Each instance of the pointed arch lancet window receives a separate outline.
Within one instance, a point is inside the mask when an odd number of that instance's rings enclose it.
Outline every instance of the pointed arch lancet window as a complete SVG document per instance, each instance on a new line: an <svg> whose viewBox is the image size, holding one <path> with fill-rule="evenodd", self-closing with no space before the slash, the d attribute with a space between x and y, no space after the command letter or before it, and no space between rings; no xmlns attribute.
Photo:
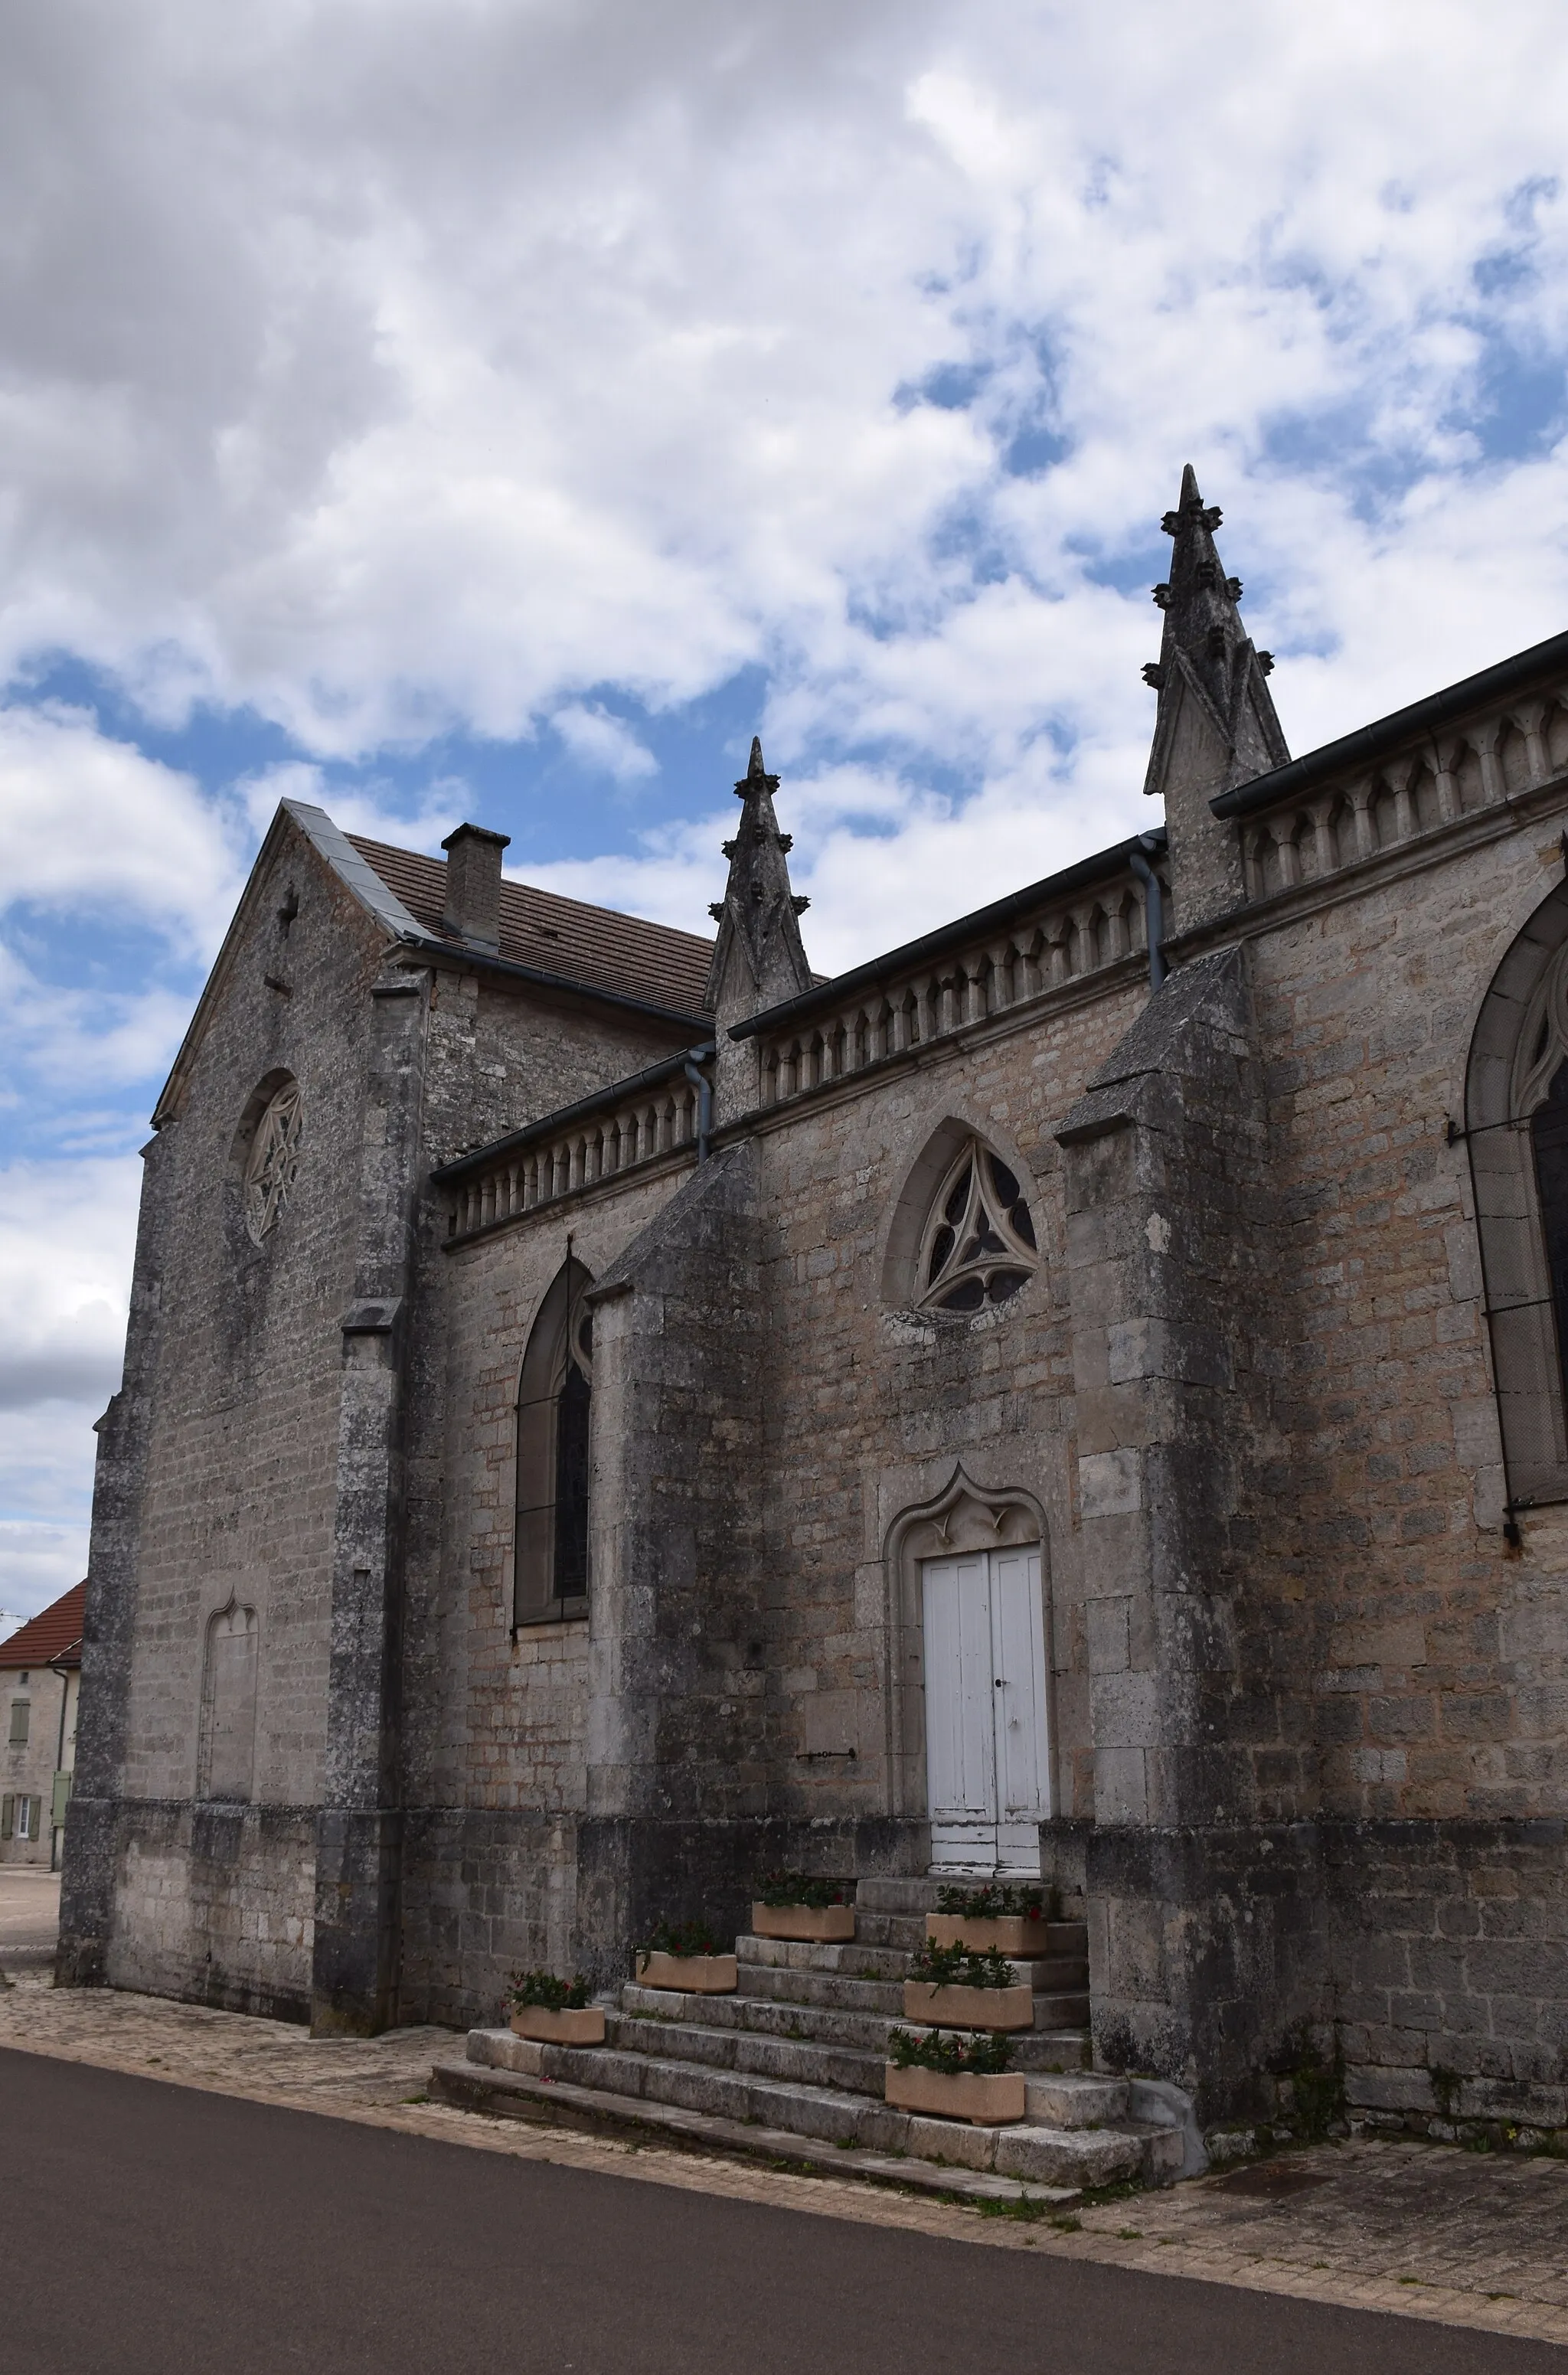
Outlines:
<svg viewBox="0 0 1568 2375"><path fill-rule="evenodd" d="M1038 1249L1032 1214L1019 1181L1009 1166L977 1138L970 1138L949 1168L932 1205L922 1239L918 1269L918 1301L924 1309L958 1314L971 1313L1006 1301L1026 1283L1038 1266Z"/></svg>
<svg viewBox="0 0 1568 2375"><path fill-rule="evenodd" d="M288 1079L273 1094L259 1118L244 1175L243 1190L246 1224L254 1242L263 1245L280 1221L299 1170L302 1112L299 1082Z"/></svg>
<svg viewBox="0 0 1568 2375"><path fill-rule="evenodd" d="M570 1258L550 1286L540 1307L523 1362L517 1405L513 1626L585 1615L588 1602L589 1432L592 1378L592 1314L584 1300L592 1278L584 1265Z"/></svg>

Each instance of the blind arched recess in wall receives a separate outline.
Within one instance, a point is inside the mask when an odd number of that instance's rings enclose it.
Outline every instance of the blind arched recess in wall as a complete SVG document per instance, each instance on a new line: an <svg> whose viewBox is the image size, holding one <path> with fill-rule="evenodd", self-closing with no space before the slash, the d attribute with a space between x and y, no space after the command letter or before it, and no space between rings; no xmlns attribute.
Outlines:
<svg viewBox="0 0 1568 2375"><path fill-rule="evenodd" d="M1509 1499L1514 1508L1568 1501L1568 1407L1565 1403L1565 1356L1568 1353L1568 889L1565 882L1542 903L1513 943L1491 981L1477 1023L1467 1073L1466 1118Z"/></svg>
<svg viewBox="0 0 1568 2375"><path fill-rule="evenodd" d="M582 1263L569 1257L548 1289L531 1332L521 1372L516 1415L516 1480L513 1626L584 1614L588 1607L589 1429L592 1377L592 1316L584 1299L593 1277Z"/></svg>

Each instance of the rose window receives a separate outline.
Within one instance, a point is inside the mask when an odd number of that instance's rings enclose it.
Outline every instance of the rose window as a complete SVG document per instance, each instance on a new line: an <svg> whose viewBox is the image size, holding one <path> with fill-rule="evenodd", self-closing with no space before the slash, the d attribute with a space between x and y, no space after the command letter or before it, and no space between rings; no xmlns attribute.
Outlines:
<svg viewBox="0 0 1568 2375"><path fill-rule="evenodd" d="M299 1084L290 1081L278 1089L265 1107L258 1123L244 1176L244 1210L249 1233L258 1245L265 1241L282 1216L298 1172L302 1113Z"/></svg>
<svg viewBox="0 0 1568 2375"><path fill-rule="evenodd" d="M1020 1291L1039 1265L1032 1218L1017 1177L1004 1162L976 1139L971 1140L947 1174L927 1222L920 1252L918 1301L926 1309L962 1314L1002 1303Z"/></svg>

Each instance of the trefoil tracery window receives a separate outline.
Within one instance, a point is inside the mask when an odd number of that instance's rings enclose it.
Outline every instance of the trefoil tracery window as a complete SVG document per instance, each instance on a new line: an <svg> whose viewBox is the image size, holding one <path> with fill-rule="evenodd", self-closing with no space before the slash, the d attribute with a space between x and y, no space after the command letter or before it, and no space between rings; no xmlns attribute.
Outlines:
<svg viewBox="0 0 1568 2375"><path fill-rule="evenodd" d="M966 1315L1006 1301L1025 1285L1039 1265L1036 1235L1027 1200L1013 1170L977 1138L971 1138L949 1168L933 1203L921 1243L917 1275L919 1306L932 1311Z"/></svg>

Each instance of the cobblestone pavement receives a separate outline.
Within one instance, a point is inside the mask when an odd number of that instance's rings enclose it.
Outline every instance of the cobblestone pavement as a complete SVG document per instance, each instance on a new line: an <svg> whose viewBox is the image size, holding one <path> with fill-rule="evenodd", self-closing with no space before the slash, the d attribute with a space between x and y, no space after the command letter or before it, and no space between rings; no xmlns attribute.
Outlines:
<svg viewBox="0 0 1568 2375"><path fill-rule="evenodd" d="M0 2047L55 2056L181 2084L457 2141L484 2149L838 2217L922 2231L1000 2248L1060 2254L1550 2342L1568 2343L1568 2161L1473 2154L1441 2146L1368 2139L1298 2152L1206 2180L1036 2219L995 2215L842 2180L772 2169L700 2153L478 2117L421 2099L432 2060L453 2054L451 2031L407 2028L377 2040L313 2039L296 2026L108 1991L53 1991L44 1973L23 1971L0 1997Z"/></svg>

